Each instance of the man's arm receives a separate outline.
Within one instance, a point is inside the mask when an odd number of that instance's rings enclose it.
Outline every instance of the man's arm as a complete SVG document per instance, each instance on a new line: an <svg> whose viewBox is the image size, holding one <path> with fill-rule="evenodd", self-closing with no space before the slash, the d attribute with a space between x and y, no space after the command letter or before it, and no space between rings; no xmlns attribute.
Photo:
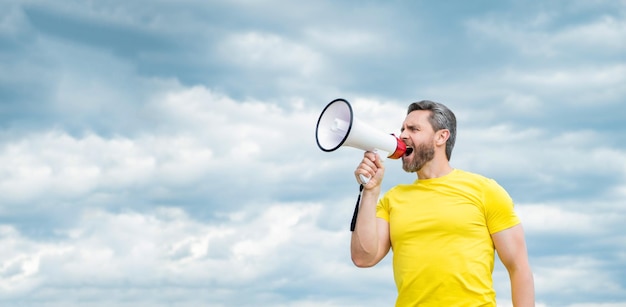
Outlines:
<svg viewBox="0 0 626 307"><path fill-rule="evenodd" d="M390 249L389 224L386 220L376 217L376 201L369 200L378 198L367 195L370 193L363 193L361 201L361 205L357 219L355 229L352 233L351 242L351 255L353 263L359 267L369 267L373 266L382 260L386 255Z"/></svg>
<svg viewBox="0 0 626 307"><path fill-rule="evenodd" d="M508 229L492 234L492 237L495 247L500 259L508 271L511 284L512 298L513 306L518 307L535 306L534 282L531 269L529 263L523 228L521 223Z"/></svg>
<svg viewBox="0 0 626 307"><path fill-rule="evenodd" d="M376 217L376 207L380 193L380 185L382 181L384 173L384 166L377 155L372 152L366 152L361 163L355 172L357 178L361 175L371 178L364 188L362 192L359 210L354 231L352 232L351 243L351 257L354 264L359 267L369 267L373 266L383 259L390 249L389 224L386 220Z"/></svg>

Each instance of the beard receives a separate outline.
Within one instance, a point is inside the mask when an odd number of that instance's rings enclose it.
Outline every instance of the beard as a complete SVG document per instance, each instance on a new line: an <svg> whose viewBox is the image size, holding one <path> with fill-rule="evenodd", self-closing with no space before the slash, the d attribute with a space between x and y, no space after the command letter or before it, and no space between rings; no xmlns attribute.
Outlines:
<svg viewBox="0 0 626 307"><path fill-rule="evenodd" d="M407 172L416 172L422 169L425 164L434 159L435 154L435 150L434 145L429 146L426 144L421 144L414 148L412 160L410 160L404 156L402 160L403 164L403 169Z"/></svg>

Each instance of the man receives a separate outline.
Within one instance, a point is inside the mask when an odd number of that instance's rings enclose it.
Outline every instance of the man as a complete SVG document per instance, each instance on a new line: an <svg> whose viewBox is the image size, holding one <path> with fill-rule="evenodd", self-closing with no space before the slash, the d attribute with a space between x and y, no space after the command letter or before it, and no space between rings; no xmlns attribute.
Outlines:
<svg viewBox="0 0 626 307"><path fill-rule="evenodd" d="M412 184L400 184L389 190L379 199L385 166L374 152L367 152L355 172L358 181L360 175L371 178L363 187L359 211L351 240L352 261L359 267L370 267L376 265L393 248L393 265L394 277L398 291L396 306L496 306L495 292L493 288L492 275L494 264L494 248L509 273L513 305L517 307L534 306L534 283L528 259L523 229L513 209L513 203L506 191L493 180L478 175L452 168L449 163L456 136L456 117L444 104L428 101L421 101L410 105L399 136L407 145L407 151L402 161L404 171L417 173L417 180Z"/></svg>

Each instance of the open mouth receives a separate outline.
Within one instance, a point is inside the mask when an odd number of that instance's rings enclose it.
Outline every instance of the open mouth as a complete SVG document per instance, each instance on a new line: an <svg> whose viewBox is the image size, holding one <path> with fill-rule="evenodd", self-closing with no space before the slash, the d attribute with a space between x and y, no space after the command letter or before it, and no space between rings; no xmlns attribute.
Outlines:
<svg viewBox="0 0 626 307"><path fill-rule="evenodd" d="M404 156L407 156L411 155L414 150L413 148L409 147L407 147L405 152Z"/></svg>

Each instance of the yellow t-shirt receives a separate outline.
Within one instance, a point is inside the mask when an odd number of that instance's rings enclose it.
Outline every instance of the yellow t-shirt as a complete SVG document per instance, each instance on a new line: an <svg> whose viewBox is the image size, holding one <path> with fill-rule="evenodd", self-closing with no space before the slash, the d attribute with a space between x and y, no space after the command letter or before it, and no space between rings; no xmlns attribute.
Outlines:
<svg viewBox="0 0 626 307"><path fill-rule="evenodd" d="M396 306L496 306L492 277L494 262L494 246L490 235L516 225L520 222L513 209L513 201L505 190L493 180L479 175L456 169L443 177L416 181L412 184L398 185L388 191L379 201L377 208L377 217L387 220L390 224L390 236L393 253L393 265L394 277L398 292Z"/></svg>

